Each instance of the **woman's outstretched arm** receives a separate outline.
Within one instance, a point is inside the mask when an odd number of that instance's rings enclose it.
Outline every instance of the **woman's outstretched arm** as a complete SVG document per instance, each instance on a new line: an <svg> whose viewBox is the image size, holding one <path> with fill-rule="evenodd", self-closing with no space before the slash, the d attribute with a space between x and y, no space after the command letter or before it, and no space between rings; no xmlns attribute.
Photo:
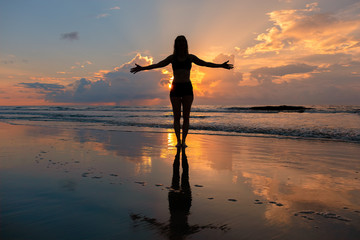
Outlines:
<svg viewBox="0 0 360 240"><path fill-rule="evenodd" d="M134 74L140 71L147 70L149 70L157 68L161 68L166 66L171 63L172 58L172 54L165 59L155 64L153 64L146 66L141 66L135 63L136 67L130 69L130 72Z"/></svg>
<svg viewBox="0 0 360 240"><path fill-rule="evenodd" d="M232 64L228 64L229 61L227 61L221 64L211 63L213 62L207 62L198 58L197 56L193 55L192 54L193 62L196 64L200 66L203 66L213 68L219 68L232 69L233 67L233 65Z"/></svg>

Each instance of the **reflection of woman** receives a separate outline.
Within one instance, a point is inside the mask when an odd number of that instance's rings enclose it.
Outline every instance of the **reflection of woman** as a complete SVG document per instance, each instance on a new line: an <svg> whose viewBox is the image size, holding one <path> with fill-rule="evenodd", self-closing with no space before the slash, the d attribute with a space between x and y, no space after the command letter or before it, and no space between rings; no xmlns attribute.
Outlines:
<svg viewBox="0 0 360 240"><path fill-rule="evenodd" d="M188 220L192 203L192 194L189 182L189 169L188 160L185 152L185 148L177 148L177 153L176 153L173 165L173 173L171 187L168 196L170 219L168 224L160 222L156 219L139 214L132 214L130 215L136 226L140 224L145 224L148 229L157 229L162 234L163 234L172 240L182 240L193 234L194 234L206 229L216 229L225 232L231 229L224 225L219 226L211 224L201 225L199 224L189 225ZM182 151L182 168L183 170L180 181L180 154Z"/></svg>
<svg viewBox="0 0 360 240"><path fill-rule="evenodd" d="M184 147L182 153L182 165L183 171L181 177L181 186L180 183L180 148L178 148L177 153L174 160L173 167L173 175L172 180L171 191L169 191L168 197L170 214L169 235L170 239L182 239L186 236L198 231L198 229L188 225L188 216L190 212L191 203L192 201L191 190L189 182L189 170L188 163Z"/></svg>
<svg viewBox="0 0 360 240"><path fill-rule="evenodd" d="M189 127L189 120L191 107L193 100L193 91L190 79L190 72L192 63L202 66L214 68L219 68L232 69L234 66L227 61L221 64L217 64L203 61L193 54L189 54L187 41L184 36L178 36L175 40L173 54L156 64L149 65L144 67L138 65L130 70L132 73L136 73L140 71L165 67L171 63L174 77L170 92L170 98L173 110L174 120L174 128L177 139L177 147L186 147L185 142ZM183 108L182 142L180 136L180 135L181 104Z"/></svg>

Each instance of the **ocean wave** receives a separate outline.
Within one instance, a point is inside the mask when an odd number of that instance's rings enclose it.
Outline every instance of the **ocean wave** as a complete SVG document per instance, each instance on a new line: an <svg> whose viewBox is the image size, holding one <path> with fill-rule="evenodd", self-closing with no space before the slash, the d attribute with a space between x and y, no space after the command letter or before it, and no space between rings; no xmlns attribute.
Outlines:
<svg viewBox="0 0 360 240"><path fill-rule="evenodd" d="M219 132L230 134L260 134L266 136L293 137L291 138L313 139L334 140L350 142L360 143L360 130L344 129L339 129L323 128L319 129L303 128L295 129L297 128L281 128L241 126L212 124L208 123L202 124L196 123L191 125L190 129L197 131L208 131L214 133ZM155 123L127 121L121 121L114 119L103 119L80 116L82 117L52 117L52 118L41 116L18 116L17 118L9 117L10 118L0 117L0 120L24 120L38 122L40 121L45 122L51 122L55 121L60 122L89 123L93 123L100 124L104 126L125 126L140 127L155 128L172 129L173 125L171 121Z"/></svg>
<svg viewBox="0 0 360 240"><path fill-rule="evenodd" d="M276 106L264 106L242 107L224 107L220 108L222 112L224 110L233 113L239 112L240 113L270 113L285 112L304 113L302 112L311 113L343 113L356 114L360 114L360 106L299 106L281 105Z"/></svg>
<svg viewBox="0 0 360 240"><path fill-rule="evenodd" d="M197 131L234 134L257 134L271 136L281 136L301 138L327 139L360 143L360 121L359 117L360 111L360 106L306 106L305 114L296 112L287 114L271 114L263 109L254 110L247 106L196 106L192 108L191 119L191 129ZM85 123L96 124L102 126L128 126L172 129L172 112L169 106L157 107L98 106L16 106L14 107L0 107L0 120L8 122L45 122L62 122Z"/></svg>
<svg viewBox="0 0 360 240"><path fill-rule="evenodd" d="M205 106L192 106L192 113L266 113L289 112L302 113L300 112L313 113L339 113L360 114L360 106L345 106L338 105L334 106L330 105L325 106L321 105L297 106L286 105L268 106ZM40 112L66 112L70 111L87 112L160 112L158 113L172 111L170 106L98 106L0 106L1 113L5 111Z"/></svg>
<svg viewBox="0 0 360 240"><path fill-rule="evenodd" d="M360 143L360 131L343 129L319 129L303 128L299 129L283 128L271 128L251 127L229 126L224 126L202 125L198 125L190 127L195 130L218 131L239 133L256 134L270 135L277 136L284 136L297 138L312 139L317 139L336 140Z"/></svg>

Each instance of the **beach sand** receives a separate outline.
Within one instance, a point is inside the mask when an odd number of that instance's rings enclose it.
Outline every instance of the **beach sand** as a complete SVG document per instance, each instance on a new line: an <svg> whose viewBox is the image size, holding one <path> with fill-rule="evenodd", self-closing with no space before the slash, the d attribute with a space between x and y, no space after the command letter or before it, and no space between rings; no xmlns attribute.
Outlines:
<svg viewBox="0 0 360 240"><path fill-rule="evenodd" d="M136 132L96 130L68 127L48 127L0 124L0 239L181 239L360 239L360 145L356 144L330 141L283 139L275 138L189 134L185 159L182 152L176 159L175 137L172 132Z"/></svg>

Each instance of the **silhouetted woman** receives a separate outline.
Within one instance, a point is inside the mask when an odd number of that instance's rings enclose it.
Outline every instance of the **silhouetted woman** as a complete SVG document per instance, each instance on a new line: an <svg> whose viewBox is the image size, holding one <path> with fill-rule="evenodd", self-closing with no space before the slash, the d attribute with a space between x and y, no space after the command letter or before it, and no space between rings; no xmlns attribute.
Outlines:
<svg viewBox="0 0 360 240"><path fill-rule="evenodd" d="M129 70L134 74L140 71L164 67L171 63L172 65L174 79L173 80L170 92L170 98L172 106L174 119L174 128L177 139L177 147L186 147L185 142L189 127L189 122L191 106L194 98L192 85L190 79L190 72L192 63L202 66L214 68L219 68L232 69L233 65L228 63L229 61L219 64L203 61L193 54L189 54L187 41L185 36L178 36L175 40L173 54L158 63L146 66L142 66L135 64L137 66ZM183 107L183 115L182 138L181 142L180 135L181 104Z"/></svg>

